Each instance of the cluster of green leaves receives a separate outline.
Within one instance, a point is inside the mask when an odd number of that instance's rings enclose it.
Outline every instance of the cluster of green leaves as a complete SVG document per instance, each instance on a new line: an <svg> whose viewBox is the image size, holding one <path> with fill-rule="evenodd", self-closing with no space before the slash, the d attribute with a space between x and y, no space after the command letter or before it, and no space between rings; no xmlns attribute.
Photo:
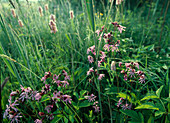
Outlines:
<svg viewBox="0 0 170 123"><path fill-rule="evenodd" d="M121 39L121 48L118 54L113 54L119 59L112 58L108 61L113 60L126 62L133 61L138 62L145 73L148 81L140 88L146 89L139 94L137 89L135 94L131 94L120 92L118 94L117 87L109 86L105 83L101 83L101 92L98 94L101 95L101 101L103 108L104 121L108 121L127 122L167 122L169 117L169 75L168 43L169 37L169 14L166 15L166 19L164 20L166 9L166 5L168 5L168 0L165 0L165 4L161 1L157 0L153 0L151 4L140 0L136 1L136 7L130 1L126 1L116 9L114 3L105 3L102 1L98 2L89 0L74 1L64 0L52 0L35 2L19 2L18 0L14 0L12 5L1 2L0 9L0 57L1 67L0 76L2 82L9 76L9 80L2 91L3 96L1 102L1 106L4 111L5 109L10 91L18 88L20 84L35 89L39 88L39 81L45 71L51 71L56 73L63 69L67 69L71 74L73 78L71 78L73 90L77 101L73 104L76 109L83 108L78 112L81 117L89 122L100 121L99 115L95 117L91 110L84 109L83 107L87 106L90 104L78 99L78 96L81 96L80 92L82 89L97 94L98 90L94 89L92 85L88 83L86 73L89 68L86 51L89 46L94 45L96 40L95 38L94 31L104 25L109 29L111 27L110 22L117 21L127 27L125 32L119 37ZM130 98L133 97L136 103L134 109L135 110L117 110L115 104L117 101L117 94L121 97L122 93ZM50 14L56 14L56 24L59 31L55 34L51 34L48 24ZM44 6L45 4L49 4L49 9L47 12L43 10L44 16L40 17L38 10L38 6ZM17 18L12 17L10 9L13 8L14 4ZM72 21L69 17L69 11L74 10L75 17ZM18 23L18 19L22 20L24 24L23 28L19 27ZM106 80L110 82L114 82L116 74L113 74L113 78ZM119 87L119 91L125 89L124 87ZM162 33L162 28L164 29Z"/></svg>

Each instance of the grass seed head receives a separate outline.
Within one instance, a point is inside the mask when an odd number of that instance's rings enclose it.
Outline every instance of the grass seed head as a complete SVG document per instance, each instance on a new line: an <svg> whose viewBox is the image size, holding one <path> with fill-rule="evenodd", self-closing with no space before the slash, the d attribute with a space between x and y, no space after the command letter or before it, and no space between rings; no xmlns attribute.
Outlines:
<svg viewBox="0 0 170 123"><path fill-rule="evenodd" d="M74 13L71 9L70 14L70 19L73 19L74 17Z"/></svg>
<svg viewBox="0 0 170 123"><path fill-rule="evenodd" d="M14 9L11 9L12 14L14 18L16 18L16 14Z"/></svg>
<svg viewBox="0 0 170 123"><path fill-rule="evenodd" d="M39 10L40 16L43 16L43 10L41 6L40 5Z"/></svg>

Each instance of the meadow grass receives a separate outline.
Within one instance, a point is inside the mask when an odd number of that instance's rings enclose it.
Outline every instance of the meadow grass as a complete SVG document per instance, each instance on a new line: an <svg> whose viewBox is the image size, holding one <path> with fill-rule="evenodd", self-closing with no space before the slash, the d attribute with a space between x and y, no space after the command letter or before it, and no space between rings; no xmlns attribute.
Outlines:
<svg viewBox="0 0 170 123"><path fill-rule="evenodd" d="M111 54L108 62L113 61L127 63L132 61L140 64L142 70L145 74L147 81L143 85L134 87L134 93L141 92L141 94L135 95L138 101L145 96L146 93L159 92L161 86L165 88L162 92L163 98L168 97L170 87L169 82L169 20L168 7L169 1L164 2L157 0L152 1L151 3L145 2L139 7L138 5L133 8L128 0L117 7L113 1L105 3L101 1L99 3L89 0L78 2L74 4L75 1L64 0L53 1L23 2L18 2L17 0L13 2L13 7L9 2L5 3L1 2L0 9L0 48L1 70L0 72L1 84L8 76L9 80L1 91L2 95L1 106L3 111L5 110L9 95L11 91L18 89L20 85L27 87L30 87L35 90L40 90L42 86L41 78L43 77L45 72L58 73L65 69L71 76L69 89L77 93L82 90L87 90L91 93L95 93L98 97L100 109L100 115L96 115L95 121L92 117L88 117L91 122L97 121L100 122L109 121L124 122L129 121L129 113L135 113L117 109L114 110L115 102L117 101L115 93L118 94L118 97L124 96L121 92L131 87L127 81L123 86L121 82L117 82L117 87L121 84L121 88L115 88L114 84L118 76L121 77L119 81L123 81L123 77L117 73L114 73L110 79L105 80L113 83L109 85L102 84L97 78L94 85L88 82L87 72L91 66L87 58L87 50L90 46L95 45L95 49L97 54L96 61L98 61L99 52L102 48L100 47L105 43L99 42L95 31L104 25L109 30L113 30L113 25L110 23L116 21L120 24L126 27L126 31L120 35L116 33L117 35L115 39L121 38L120 52ZM155 116L149 115L149 117L145 116L144 113L153 113L153 107L148 111L144 110L141 114L139 110L137 115L144 121L167 122L169 117L170 116L165 114L170 112L168 108L160 115L156 114ZM55 34L50 32L49 22L51 13L56 16L56 26L58 30ZM83 113L81 114L78 110L74 112L74 108L73 113L78 112L77 120L92 115L87 109L82 109ZM15 6L16 18L11 15L11 10ZM43 16L41 16L38 10L40 5L43 9ZM74 13L74 18L71 20L69 13L72 9ZM18 19L22 20L24 26L20 27L18 23ZM44 5L48 3L49 9L45 12ZM169 102L164 104L165 106L169 107ZM96 62L95 66L99 69ZM161 98L158 102L161 104ZM67 121L63 118L63 122Z"/></svg>

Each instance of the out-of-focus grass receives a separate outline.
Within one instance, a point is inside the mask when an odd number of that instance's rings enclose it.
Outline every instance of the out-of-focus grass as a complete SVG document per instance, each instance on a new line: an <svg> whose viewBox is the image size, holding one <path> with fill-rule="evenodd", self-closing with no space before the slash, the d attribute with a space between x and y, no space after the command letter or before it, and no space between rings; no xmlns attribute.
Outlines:
<svg viewBox="0 0 170 123"><path fill-rule="evenodd" d="M38 89L41 82L40 79L46 71L57 72L63 69L70 70L71 74L75 76L73 85L80 89L81 89L80 85L86 85L86 72L89 67L86 51L88 47L95 44L94 31L101 28L105 24L108 28L112 28L111 22L117 21L122 25L127 27L125 32L120 36L127 39L121 41L121 47L124 48L119 54L120 59L126 61L131 60L138 61L143 66L150 69L145 71L151 71L157 74L146 74L149 76L155 76L149 80L156 85L164 84L165 74L169 65L168 62L168 56L169 24L168 14L167 16L161 42L161 48L160 53L156 47L159 47L159 40L161 28L163 21L163 16L161 16L161 5L156 6L155 3L151 4L147 3L143 6L134 10L135 11L129 10L123 5L119 6L119 12L114 5L110 7L111 3L107 3L107 6L100 4L101 8L100 8L96 5L94 5L94 12L90 8L87 14L86 9L86 5L77 3L78 6L74 7L72 5L69 1L57 0L59 1L43 1L32 3L21 2L20 6L15 2L17 18L13 18L10 9L13 7L8 3L0 3L0 13L3 19L4 25L0 30L0 39L3 51L2 53L9 57L0 56L0 60L5 59L10 63L8 67L2 60L1 65L1 69L0 73L2 82L7 76L11 77L9 81L2 92L4 94L2 106L3 110L4 110L10 90L13 90L23 83L26 86ZM56 14L56 23L58 30L57 34L50 33L49 22L49 18L50 14ZM44 16L39 16L38 7L40 6L44 9L45 4L49 5L49 11L43 11ZM69 11L74 10L75 17L72 21L69 17ZM22 20L24 24L22 28L18 25L18 19ZM149 19L147 21L148 13L150 7L151 7ZM10 67L14 71L15 77L10 70ZM3 31L6 27L7 32ZM109 8L111 10L108 15ZM153 12L155 16L151 16ZM10 36L10 40L6 37ZM152 87L157 89L154 85ZM16 61L14 63L12 59ZM94 18L92 15L93 12Z"/></svg>

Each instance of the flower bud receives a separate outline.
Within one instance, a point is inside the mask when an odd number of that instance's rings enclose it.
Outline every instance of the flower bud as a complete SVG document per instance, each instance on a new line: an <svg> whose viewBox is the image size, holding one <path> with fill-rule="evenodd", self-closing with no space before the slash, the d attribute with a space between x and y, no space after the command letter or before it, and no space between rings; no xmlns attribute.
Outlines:
<svg viewBox="0 0 170 123"><path fill-rule="evenodd" d="M70 18L73 19L74 18L74 14L72 10L70 12Z"/></svg>
<svg viewBox="0 0 170 123"><path fill-rule="evenodd" d="M14 18L16 18L16 14L14 9L11 9L12 14Z"/></svg>
<svg viewBox="0 0 170 123"><path fill-rule="evenodd" d="M23 27L23 22L20 20L18 20L19 26L22 27Z"/></svg>
<svg viewBox="0 0 170 123"><path fill-rule="evenodd" d="M39 112L40 117L41 116L44 116L46 114L42 112Z"/></svg>
<svg viewBox="0 0 170 123"><path fill-rule="evenodd" d="M44 4L46 5L44 6L46 11L48 10L48 4Z"/></svg>
<svg viewBox="0 0 170 123"><path fill-rule="evenodd" d="M43 10L41 6L40 5L39 10L40 16L43 16Z"/></svg>
<svg viewBox="0 0 170 123"><path fill-rule="evenodd" d="M114 61L112 61L111 66L111 70L117 71L116 70L116 65L115 67L116 62Z"/></svg>

